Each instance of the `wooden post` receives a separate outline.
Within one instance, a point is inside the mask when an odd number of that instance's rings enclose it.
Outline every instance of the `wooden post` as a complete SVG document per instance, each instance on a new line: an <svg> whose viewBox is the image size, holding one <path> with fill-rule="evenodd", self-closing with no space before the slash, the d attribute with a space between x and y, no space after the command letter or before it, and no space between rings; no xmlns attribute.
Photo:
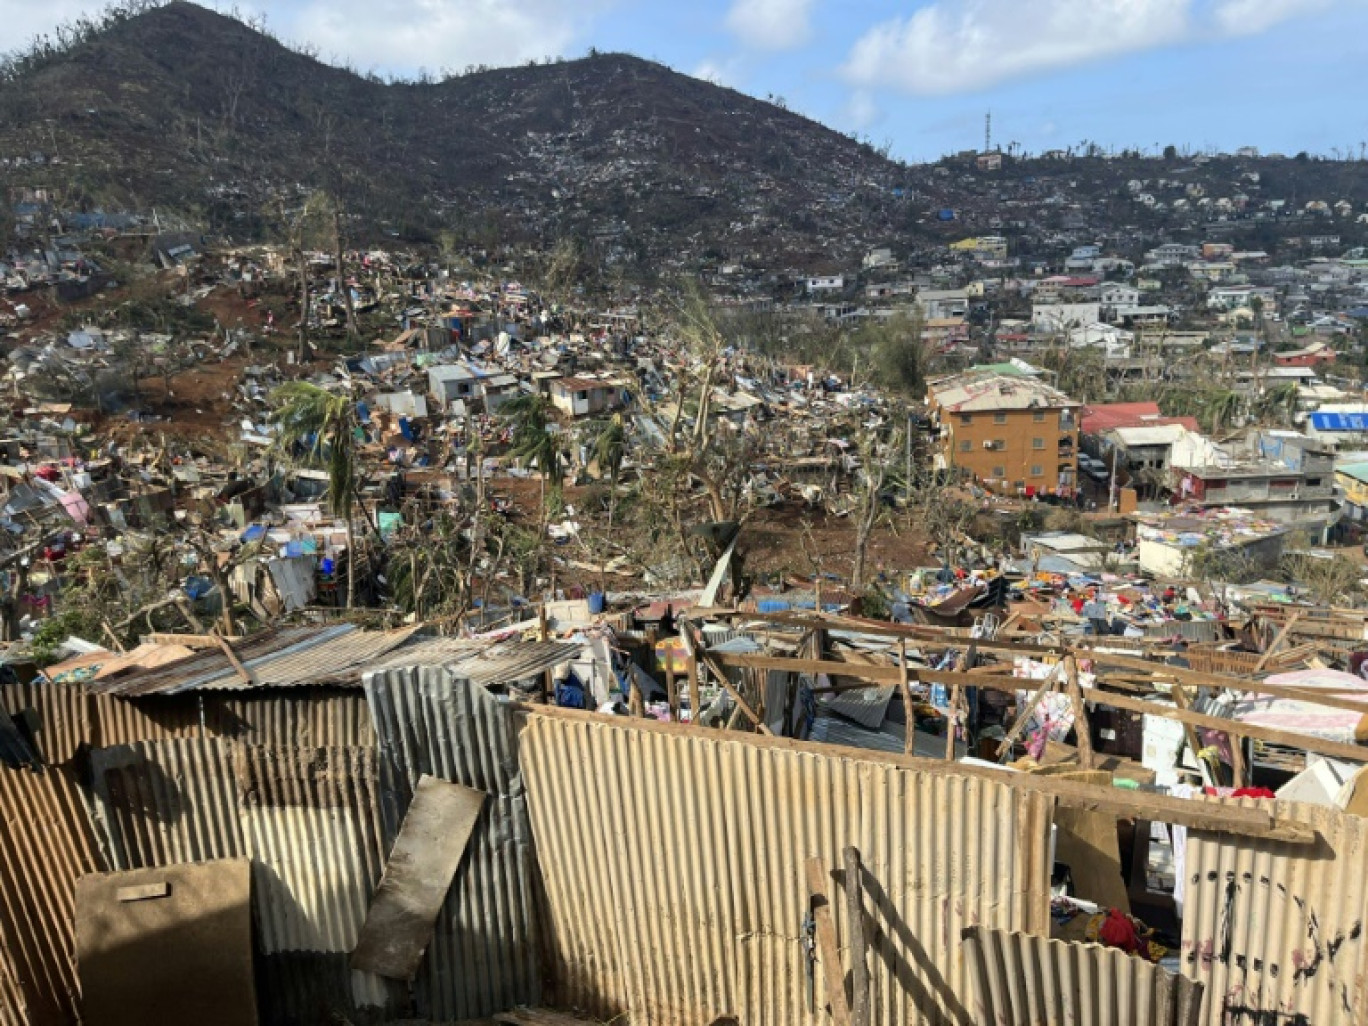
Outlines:
<svg viewBox="0 0 1368 1026"><path fill-rule="evenodd" d="M1096 763L1085 703L1079 685L1077 663L1073 655L1069 654L1064 659L1066 684L1073 708L1079 753L1079 764L1082 769L1092 769Z"/></svg>
<svg viewBox="0 0 1368 1026"><path fill-rule="evenodd" d="M541 699L543 704L548 705L552 704L552 698L554 691L553 671L548 669L542 673ZM538 606L538 638L541 643L547 641L549 632L547 615L544 601Z"/></svg>
<svg viewBox="0 0 1368 1026"><path fill-rule="evenodd" d="M907 755L915 755L915 708L910 686L910 669L908 663L906 639L900 639L899 646L899 656L902 672L900 684L901 695L906 721L904 751Z"/></svg>
<svg viewBox="0 0 1368 1026"><path fill-rule="evenodd" d="M666 663L666 678L668 699L672 721L678 722L680 718L680 704L677 683L673 663L673 650L667 650Z"/></svg>
<svg viewBox="0 0 1368 1026"><path fill-rule="evenodd" d="M828 874L821 857L810 857L805 864L811 914L814 919L819 959L826 982L826 990L833 1026L852 1026L844 985L844 978L835 929L829 902L826 895Z"/></svg>
<svg viewBox="0 0 1368 1026"><path fill-rule="evenodd" d="M851 956L851 1003L850 1018L851 1026L869 1026L870 1016L870 1002L863 901L862 867L860 854L857 848L852 846L844 849L843 855Z"/></svg>

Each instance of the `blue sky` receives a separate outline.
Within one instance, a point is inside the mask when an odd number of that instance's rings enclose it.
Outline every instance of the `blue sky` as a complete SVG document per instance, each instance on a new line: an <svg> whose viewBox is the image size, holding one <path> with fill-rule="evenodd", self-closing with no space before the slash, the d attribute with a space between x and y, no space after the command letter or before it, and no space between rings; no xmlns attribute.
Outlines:
<svg viewBox="0 0 1368 1026"><path fill-rule="evenodd" d="M589 49L626 50L758 96L782 96L791 108L844 131L860 132L904 159L921 160L982 145L985 111L993 111L993 140L1038 151L1092 140L1107 146L1218 148L1254 145L1266 152L1354 152L1368 140L1368 0L688 0L238 0L239 11L264 16L270 29L287 40L313 42L323 56L387 74L518 63L544 56L580 56ZM7 38L25 38L92 6L82 0L0 0Z"/></svg>

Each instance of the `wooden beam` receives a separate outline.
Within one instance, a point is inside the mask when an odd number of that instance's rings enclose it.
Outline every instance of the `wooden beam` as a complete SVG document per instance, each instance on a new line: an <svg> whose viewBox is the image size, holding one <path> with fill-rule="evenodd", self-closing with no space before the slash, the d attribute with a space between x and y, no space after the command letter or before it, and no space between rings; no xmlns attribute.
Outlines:
<svg viewBox="0 0 1368 1026"><path fill-rule="evenodd" d="M1089 659L1096 665L1138 670L1157 676L1169 678L1183 684L1231 689L1235 691L1306 701L1308 697L1305 688L1294 688L1243 677L1197 671L1126 656L1095 652L1085 648L1074 648L1074 654ZM1322 698L1318 692L1315 704L1357 712L1361 715L1368 715L1368 702L1348 700L1326 692Z"/></svg>
<svg viewBox="0 0 1368 1026"><path fill-rule="evenodd" d="M843 850L848 923L850 936L851 970L851 1001L850 1016L851 1026L870 1026L870 1000L864 915L863 890L863 873L860 853L857 848L850 846Z"/></svg>
<svg viewBox="0 0 1368 1026"><path fill-rule="evenodd" d="M237 673L243 684L249 687L259 687L260 683L255 674L242 664L234 652L226 639L218 635L213 635L215 639L233 668Z"/></svg>
<svg viewBox="0 0 1368 1026"><path fill-rule="evenodd" d="M1293 628L1301 618L1301 612L1297 611L1282 625L1267 648L1260 656L1252 672L1256 674L1262 672L1266 666L1284 642Z"/></svg>
<svg viewBox="0 0 1368 1026"><path fill-rule="evenodd" d="M1186 742L1200 768L1202 761L1201 752L1203 747L1196 732L1196 728L1190 723L1184 722L1183 726ZM1187 696L1181 685L1175 683L1171 688L1172 697L1177 709L1185 711L1191 707ZM1213 779L1213 783L1220 782Z"/></svg>
<svg viewBox="0 0 1368 1026"><path fill-rule="evenodd" d="M1024 729L1027 722L1046 694L1053 690L1055 680L1059 670L1058 665L1041 682L1038 688L1018 717L998 747L997 752L999 758L1009 751L1016 739ZM1018 689L1012 688L1013 694Z"/></svg>
<svg viewBox="0 0 1368 1026"><path fill-rule="evenodd" d="M908 665L906 639L899 641L899 655L901 676L899 684L905 719L904 752L909 755L915 754L915 705L910 685L910 669Z"/></svg>
<svg viewBox="0 0 1368 1026"><path fill-rule="evenodd" d="M1368 762L1368 747L1332 741L1309 735L1207 715L1189 710L1159 706L1152 702L1089 688L1082 688L1083 693L1088 700L1144 714L1159 715L1198 727L1229 733L1237 731L1245 736L1272 743L1361 763Z"/></svg>
<svg viewBox="0 0 1368 1026"><path fill-rule="evenodd" d="M773 732L769 729L760 716L732 684L726 675L724 667L720 665L717 658L718 654L706 652L699 641L695 641L695 650L702 661L718 678L721 685L743 713L761 733L772 736Z"/></svg>
<svg viewBox="0 0 1368 1026"><path fill-rule="evenodd" d="M1076 658L1071 654L1064 659L1065 685L1071 701L1075 719L1075 728L1078 745L1081 769L1086 770L1094 769L1095 759L1086 706L1080 690Z"/></svg>
<svg viewBox="0 0 1368 1026"><path fill-rule="evenodd" d="M815 923L819 957L826 983L826 993L834 1026L851 1026L850 1011L845 991L844 977L835 928L827 895L829 875L821 858L815 856L806 860L805 866L811 913Z"/></svg>

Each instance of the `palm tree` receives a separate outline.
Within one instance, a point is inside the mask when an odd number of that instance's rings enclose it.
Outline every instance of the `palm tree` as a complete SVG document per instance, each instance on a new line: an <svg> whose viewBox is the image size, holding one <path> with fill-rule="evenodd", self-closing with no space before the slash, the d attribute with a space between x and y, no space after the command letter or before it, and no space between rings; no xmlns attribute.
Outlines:
<svg viewBox="0 0 1368 1026"><path fill-rule="evenodd" d="M1229 389L1216 389L1208 395L1202 405L1202 416L1210 433L1217 434L1225 427L1231 426L1240 410L1242 401L1238 393Z"/></svg>
<svg viewBox="0 0 1368 1026"><path fill-rule="evenodd" d="M1286 427L1293 426L1295 415L1298 409L1298 385L1294 382L1288 382L1266 390L1260 399L1259 406L1261 417L1272 419L1276 424Z"/></svg>
<svg viewBox="0 0 1368 1026"><path fill-rule="evenodd" d="M307 461L326 465L328 473L328 495L333 514L344 519L346 527L348 567L347 578L347 608L354 607L356 558L352 515L356 493L356 437L358 426L355 404L350 395L338 395L307 382L298 381L281 384L271 393L276 409L273 417L277 426L277 445L290 456L303 449Z"/></svg>
<svg viewBox="0 0 1368 1026"><path fill-rule="evenodd" d="M541 475L543 513L546 506L546 491L548 480L557 487L561 482L560 441L550 430L553 407L546 395L529 391L504 403L499 410L512 426L512 437L509 453L523 465L536 468Z"/></svg>
<svg viewBox="0 0 1368 1026"><path fill-rule="evenodd" d="M610 485L608 530L612 530L614 517L617 488L626 451L626 432L623 416L619 413L604 421L595 422L590 425L592 449L601 473L606 472Z"/></svg>

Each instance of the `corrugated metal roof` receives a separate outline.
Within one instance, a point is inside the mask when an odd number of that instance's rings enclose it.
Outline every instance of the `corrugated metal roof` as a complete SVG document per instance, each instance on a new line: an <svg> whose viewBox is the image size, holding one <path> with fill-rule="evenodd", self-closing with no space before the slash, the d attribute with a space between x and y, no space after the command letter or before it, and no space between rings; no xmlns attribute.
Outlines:
<svg viewBox="0 0 1368 1026"><path fill-rule="evenodd" d="M526 641L516 640L499 643L482 651L475 652L448 667L454 676L480 685L509 684L533 678L577 657L584 648L581 644L556 641Z"/></svg>
<svg viewBox="0 0 1368 1026"><path fill-rule="evenodd" d="M1203 986L1121 950L1094 944L1082 944L975 926L964 930L963 937L970 966L972 1022L1004 1026L1038 1026L1042 1024L1068 1024L1072 1026L1199 1026Z"/></svg>
<svg viewBox="0 0 1368 1026"><path fill-rule="evenodd" d="M215 739L195 738L140 743L94 750L91 757L96 819L109 842L112 868L122 870L156 867L180 863L245 857L245 850L239 824L230 744Z"/></svg>
<svg viewBox="0 0 1368 1026"><path fill-rule="evenodd" d="M88 822L74 776L69 771L50 767L39 772L0 768L0 946L6 954L5 982L0 983L0 997L17 992L28 1017L18 1020L17 1011L0 1014L24 1025L78 1022L78 981L75 964L74 927L74 897L76 881L83 875L105 869Z"/></svg>
<svg viewBox="0 0 1368 1026"><path fill-rule="evenodd" d="M345 955L353 949L384 864L375 749L280 747L235 745L234 766L244 850L252 858L258 949L267 957L294 952ZM371 1007L395 1014L403 1010L394 1000L403 993L377 976L347 971L348 982L324 995L331 1010L345 1014ZM292 974L317 972L318 966L310 959L279 959L270 963L270 992L278 996L311 992L307 981L287 979ZM293 1010L305 1016L312 1010L300 1006Z"/></svg>
<svg viewBox="0 0 1368 1026"><path fill-rule="evenodd" d="M204 695L207 721L214 733L246 743L290 747L375 747L375 734L364 695L359 689L324 687L238 694L218 693Z"/></svg>
<svg viewBox="0 0 1368 1026"><path fill-rule="evenodd" d="M843 847L853 844L863 855L865 912L869 917L872 1022L968 1024L964 1003L969 981L959 933L972 924L1043 933L1048 929L1050 798L979 777L917 771L879 759L862 760L793 742L532 710L519 740L546 894L559 1002L607 1018L627 1013L631 1021L680 1026L729 1017L741 1022L822 1023L826 1013L808 1011L800 935L809 900L803 863L814 854L838 868ZM831 900L838 938L849 938L845 903L833 879ZM820 971L816 1008L825 1004Z"/></svg>
<svg viewBox="0 0 1368 1026"><path fill-rule="evenodd" d="M1246 837L1188 832L1184 869L1186 889L1183 912L1182 953L1184 974L1206 984L1208 998L1203 1020L1209 1026L1264 1022L1320 1024L1361 1023L1368 1017L1368 936L1368 820L1330 808L1276 801L1276 816L1312 825L1320 836L1314 846L1293 846ZM1267 808L1270 803L1247 799L1235 803Z"/></svg>
<svg viewBox="0 0 1368 1026"><path fill-rule="evenodd" d="M385 848L392 844L418 778L425 772L490 794L435 927L431 943L415 983L419 1015L440 1021L481 1018L520 1004L537 1005L542 997L541 937L537 909L537 867L511 707L481 687L460 679L450 670L426 667L370 673L365 678L366 694L378 734L385 794ZM613 865L581 866L590 875L613 874Z"/></svg>
<svg viewBox="0 0 1368 1026"><path fill-rule="evenodd" d="M255 685L245 683L221 648L208 648L166 666L135 671L90 683L93 693L129 697L179 694L199 690L241 690L358 683L362 674L375 669L408 665L447 665L462 662L462 676L483 683L510 683L532 677L576 656L582 646L553 641L509 641L497 643L454 638L413 638L413 630L386 632L360 631L350 624L323 627L284 628L232 642L235 656L256 679Z"/></svg>

